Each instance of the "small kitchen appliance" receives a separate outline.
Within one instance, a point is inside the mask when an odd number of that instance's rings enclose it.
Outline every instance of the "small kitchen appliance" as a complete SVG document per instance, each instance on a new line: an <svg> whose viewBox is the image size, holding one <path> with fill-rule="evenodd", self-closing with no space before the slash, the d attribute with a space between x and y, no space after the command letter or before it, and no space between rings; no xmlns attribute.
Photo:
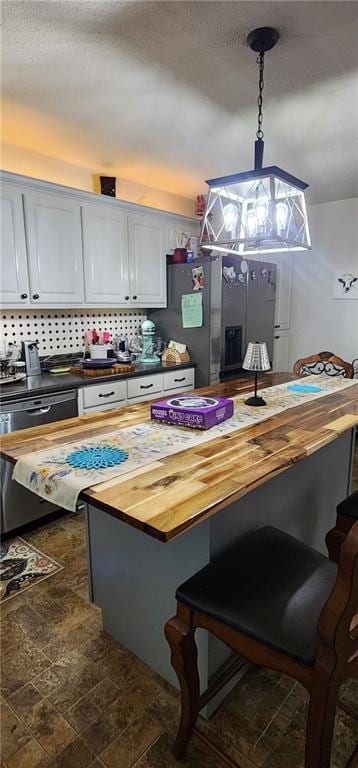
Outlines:
<svg viewBox="0 0 358 768"><path fill-rule="evenodd" d="M129 343L128 338L124 335L120 336L116 335L113 340L113 354L117 361L121 363L130 364L132 361L132 356L129 350Z"/></svg>
<svg viewBox="0 0 358 768"><path fill-rule="evenodd" d="M149 364L155 364L160 363L160 359L159 355L164 351L164 345L161 339L156 336L156 325L150 320L144 320L141 327L142 333L141 339L142 349L140 357L140 363Z"/></svg>
<svg viewBox="0 0 358 768"><path fill-rule="evenodd" d="M39 358L38 347L38 342L36 341L27 340L22 342L22 357L25 362L26 370L26 374L28 377L32 376L36 376L41 374L41 367Z"/></svg>
<svg viewBox="0 0 358 768"><path fill-rule="evenodd" d="M0 384L6 384L16 382L21 380L26 377L25 368L25 363L19 360L21 353L21 348L11 342L7 346L4 340L0 340Z"/></svg>

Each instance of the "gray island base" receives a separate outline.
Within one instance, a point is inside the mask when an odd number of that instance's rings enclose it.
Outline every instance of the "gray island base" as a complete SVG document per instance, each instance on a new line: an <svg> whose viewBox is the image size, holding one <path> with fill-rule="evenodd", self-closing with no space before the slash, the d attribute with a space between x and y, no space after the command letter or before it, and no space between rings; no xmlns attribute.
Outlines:
<svg viewBox="0 0 358 768"><path fill-rule="evenodd" d="M102 609L103 627L107 632L169 682L178 687L177 678L171 666L169 647L164 636L164 624L176 612L175 593L177 586L229 547L244 533L267 524L273 525L325 553L325 535L334 524L336 505L350 493L354 434L351 429L335 440L171 541L163 543L93 506L87 505L87 522L90 592L93 602ZM203 691L214 674L232 659L232 653L216 638L201 630L196 633L199 656L201 685ZM202 713L205 717L212 714L247 668L244 661L237 674Z"/></svg>

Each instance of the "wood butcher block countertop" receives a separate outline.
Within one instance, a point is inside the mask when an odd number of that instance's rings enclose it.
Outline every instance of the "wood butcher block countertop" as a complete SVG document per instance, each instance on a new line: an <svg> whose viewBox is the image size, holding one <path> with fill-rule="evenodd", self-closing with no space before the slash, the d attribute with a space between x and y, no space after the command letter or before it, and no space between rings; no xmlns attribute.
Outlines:
<svg viewBox="0 0 358 768"><path fill-rule="evenodd" d="M264 421L191 448L84 491L81 495L82 499L164 542L168 541L277 475L358 424L358 382L357 385L301 406L289 409ZM100 435L147 420L149 415L149 402L134 405L24 430L3 437L1 455L14 463L25 454ZM252 390L252 378L242 378L194 391L224 397L232 397ZM267 374L262 376L260 384L265 387L298 378L290 374Z"/></svg>

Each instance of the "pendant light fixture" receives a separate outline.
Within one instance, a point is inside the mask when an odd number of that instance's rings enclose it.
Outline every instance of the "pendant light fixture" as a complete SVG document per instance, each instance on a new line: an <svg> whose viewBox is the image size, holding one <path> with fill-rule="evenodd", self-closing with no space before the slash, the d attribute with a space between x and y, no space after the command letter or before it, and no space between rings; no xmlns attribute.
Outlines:
<svg viewBox="0 0 358 768"><path fill-rule="evenodd" d="M255 169L248 171L214 179L207 181L209 191L201 234L201 248L238 254L244 256L271 252L305 250L311 248L304 191L308 185L299 179L276 166L263 167L264 138L263 122L264 59L265 53L273 48L279 39L279 31L270 27L264 27L253 30L248 36L247 41L250 48L257 53L259 73L258 120L255 145Z"/></svg>

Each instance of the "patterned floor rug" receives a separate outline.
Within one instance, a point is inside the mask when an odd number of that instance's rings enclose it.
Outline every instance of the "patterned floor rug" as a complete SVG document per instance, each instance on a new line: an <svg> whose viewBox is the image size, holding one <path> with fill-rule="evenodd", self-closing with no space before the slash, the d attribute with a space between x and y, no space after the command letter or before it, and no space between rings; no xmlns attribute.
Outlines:
<svg viewBox="0 0 358 768"><path fill-rule="evenodd" d="M64 568L54 560L35 548L19 537L17 537L1 543L0 548L0 601L3 602L15 596Z"/></svg>

